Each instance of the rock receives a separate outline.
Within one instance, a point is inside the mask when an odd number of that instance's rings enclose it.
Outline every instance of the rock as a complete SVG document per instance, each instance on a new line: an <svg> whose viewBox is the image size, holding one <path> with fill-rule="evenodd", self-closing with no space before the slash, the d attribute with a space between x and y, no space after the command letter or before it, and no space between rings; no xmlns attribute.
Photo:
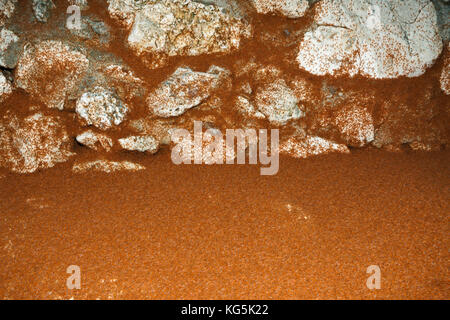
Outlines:
<svg viewBox="0 0 450 320"><path fill-rule="evenodd" d="M32 4L33 12L35 17L39 22L46 23L48 20L51 14L51 10L55 8L55 5L52 0L32 0Z"/></svg>
<svg viewBox="0 0 450 320"><path fill-rule="evenodd" d="M222 11L220 7L213 5L207 5L189 0L161 0L159 1L146 1L136 13L132 29L128 38L128 43L139 55L147 52L172 56L195 56L203 54L220 53L228 53L240 47L241 38L250 36L250 27L246 22ZM127 11L130 6L126 5Z"/></svg>
<svg viewBox="0 0 450 320"><path fill-rule="evenodd" d="M88 162L76 163L72 168L73 173L83 173L88 171L92 171L110 173L120 171L136 171L145 170L145 167L139 164L127 161L123 161L119 162L106 160L97 160Z"/></svg>
<svg viewBox="0 0 450 320"><path fill-rule="evenodd" d="M298 119L304 116L304 110L301 110L298 105L299 101L292 90L287 86L284 80L280 79L275 82L258 89L255 100L255 103L259 111L266 116L269 121L276 123L283 124L290 120Z"/></svg>
<svg viewBox="0 0 450 320"><path fill-rule="evenodd" d="M447 51L447 56L444 63L444 67L441 74L440 80L440 84L441 88L445 93L446 95L450 95L450 44L448 44Z"/></svg>
<svg viewBox="0 0 450 320"><path fill-rule="evenodd" d="M297 60L301 68L315 75L348 75L353 76L358 74L371 78L395 78L401 76L415 77L423 74L428 67L432 65L441 52L443 47L436 20L436 14L433 4L428 0L412 0L408 1L386 0L345 0L339 1L325 0L318 3L316 10L314 28L306 33L303 40L300 44Z"/></svg>
<svg viewBox="0 0 450 320"><path fill-rule="evenodd" d="M8 69L12 69L16 67L19 53L19 37L9 30L4 27L0 32L0 67L6 68Z"/></svg>
<svg viewBox="0 0 450 320"><path fill-rule="evenodd" d="M17 4L17 0L0 0L0 27L5 25L6 21L10 18L11 18L15 10L15 5Z"/></svg>
<svg viewBox="0 0 450 320"><path fill-rule="evenodd" d="M368 143L372 142L374 140L375 130L372 115L368 112L366 108L357 106L350 106L340 110L335 119L335 124L341 134L341 137L350 145L356 147L362 147Z"/></svg>
<svg viewBox="0 0 450 320"><path fill-rule="evenodd" d="M65 101L67 96L74 92L78 92L80 83L89 68L89 61L84 54L72 49L68 46L59 41L44 41L35 46L28 46L19 60L16 72L16 78L17 86L23 89L29 93L35 98L41 101L50 108L64 109Z"/></svg>
<svg viewBox="0 0 450 320"><path fill-rule="evenodd" d="M97 151L104 150L108 152L112 149L113 145L113 143L112 139L107 136L103 134L97 133L91 130L88 130L83 133L77 136L76 138L77 142L85 146Z"/></svg>
<svg viewBox="0 0 450 320"><path fill-rule="evenodd" d="M128 112L128 107L119 99L115 93L102 87L96 87L91 91L85 92L76 103L76 111L79 117L88 125L92 125L102 130L106 130L119 125L123 122Z"/></svg>
<svg viewBox="0 0 450 320"><path fill-rule="evenodd" d="M274 14L288 17L289 18L298 18L303 16L306 12L309 7L309 3L308 0L251 0L254 6L258 13L263 14Z"/></svg>
<svg viewBox="0 0 450 320"><path fill-rule="evenodd" d="M125 138L119 139L119 143L123 149L130 151L134 151L145 152L152 154L156 153L159 148L159 143L153 136L147 135L145 136L132 136Z"/></svg>
<svg viewBox="0 0 450 320"><path fill-rule="evenodd" d="M246 117L254 118L259 119L265 119L266 117L264 114L257 110L252 102L246 97L242 96L238 96L236 100L235 106L239 113Z"/></svg>
<svg viewBox="0 0 450 320"><path fill-rule="evenodd" d="M182 67L179 68L153 92L147 97L147 104L150 112L160 117L172 117L181 115L189 109L197 106L207 99L212 94L213 90L225 83L228 78L229 74L226 70L216 66L212 66L206 73L202 72L195 72L188 68Z"/></svg>
<svg viewBox="0 0 450 320"><path fill-rule="evenodd" d="M12 86L11 84L0 70L0 102L2 101L9 96L12 92Z"/></svg>
<svg viewBox="0 0 450 320"><path fill-rule="evenodd" d="M145 96L146 91L144 81L137 77L132 71L121 65L113 64L109 64L101 70L102 74L106 77L106 81L109 86L115 88L119 97L124 100L128 102L137 97Z"/></svg>
<svg viewBox="0 0 450 320"><path fill-rule="evenodd" d="M347 146L342 144L338 144L328 140L315 136L308 136L305 138L292 137L285 142L280 145L280 153L289 155L298 158L307 158L312 156L331 153L335 152L342 153L348 153L350 152Z"/></svg>
<svg viewBox="0 0 450 320"><path fill-rule="evenodd" d="M446 43L450 40L450 5L449 0L432 0L433 3L435 7L437 14L437 21L440 32L440 34L445 44Z"/></svg>
<svg viewBox="0 0 450 320"><path fill-rule="evenodd" d="M32 173L39 169L49 168L54 166L55 164L64 162L74 155L71 151L71 141L60 118L51 116L44 116L40 112L28 117L21 121L15 116L8 115L0 124L0 152L1 156L0 161L2 166L6 167L15 172L22 173Z"/></svg>
<svg viewBox="0 0 450 320"><path fill-rule="evenodd" d="M143 8L146 3L150 2L150 0L138 0L140 1L132 0L107 0L108 6L108 11L111 16L122 24L128 27L131 27L134 21L136 13Z"/></svg>
<svg viewBox="0 0 450 320"><path fill-rule="evenodd" d="M98 41L103 44L108 43L110 38L110 34L109 27L102 21L98 20L88 17L82 17L79 28L69 28L70 32L76 36L83 39L87 39L92 40L98 38Z"/></svg>

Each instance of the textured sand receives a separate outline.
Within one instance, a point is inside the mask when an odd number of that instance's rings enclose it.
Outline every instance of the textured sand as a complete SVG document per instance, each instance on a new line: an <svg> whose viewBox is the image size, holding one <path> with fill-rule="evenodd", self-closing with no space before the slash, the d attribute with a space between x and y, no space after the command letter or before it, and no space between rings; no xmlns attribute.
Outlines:
<svg viewBox="0 0 450 320"><path fill-rule="evenodd" d="M276 176L259 176L259 166L174 166L170 161L168 152L164 150L155 156L128 155L146 166L148 170L137 173L71 175L68 165L28 176L4 174L0 179L0 298L67 299L126 298L149 299L273 299L399 298L403 299L450 298L449 275L449 152L393 154L369 150L355 151L350 155L333 155L304 160L281 158L280 171ZM366 268L371 265L379 265L381 269L381 290L370 291L366 287ZM66 268L70 265L81 266L81 290L66 289Z"/></svg>

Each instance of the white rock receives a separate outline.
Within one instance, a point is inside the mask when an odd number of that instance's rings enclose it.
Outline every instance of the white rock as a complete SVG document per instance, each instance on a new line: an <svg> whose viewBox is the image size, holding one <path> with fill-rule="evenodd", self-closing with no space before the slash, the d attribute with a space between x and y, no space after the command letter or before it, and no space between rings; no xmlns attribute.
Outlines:
<svg viewBox="0 0 450 320"><path fill-rule="evenodd" d="M190 109L199 105L211 95L212 91L218 87L226 81L229 75L228 71L213 65L206 73L202 72L195 72L188 68L180 67L165 81L153 92L148 96L147 101L149 111L154 114L161 117L169 117L178 116Z"/></svg>
<svg viewBox="0 0 450 320"><path fill-rule="evenodd" d="M323 0L318 4L315 17L315 23L316 27L306 33L303 40L300 44L297 60L300 67L316 75L348 75L353 76L357 74L372 78L395 78L401 76L415 77L424 73L427 67L432 65L441 52L443 47L436 20L436 14L433 4L428 0L411 0L407 1L387 0L342 0L338 1L330 0Z"/></svg>
<svg viewBox="0 0 450 320"><path fill-rule="evenodd" d="M261 119L265 119L266 117L264 114L257 110L252 102L246 97L242 96L238 96L236 100L235 106L238 111L243 115L247 117Z"/></svg>
<svg viewBox="0 0 450 320"><path fill-rule="evenodd" d="M131 31L128 38L129 45L139 54L146 52L167 54L169 56L175 56L182 55L193 56L204 54L229 52L240 47L241 38L250 36L250 27L244 21L224 12L221 8L214 5L207 5L189 0L161 0L159 1L148 1L137 11ZM125 12L129 12L127 4Z"/></svg>
<svg viewBox="0 0 450 320"><path fill-rule="evenodd" d="M149 135L143 136L132 136L125 138L119 139L119 143L123 149L131 151L147 152L148 153L153 154L157 152L159 148L159 143L154 137Z"/></svg>
<svg viewBox="0 0 450 320"><path fill-rule="evenodd" d="M132 0L107 0L108 6L108 11L110 15L124 25L129 27L133 24L136 13L138 11L148 2L151 0L138 0L140 1Z"/></svg>
<svg viewBox="0 0 450 320"><path fill-rule="evenodd" d="M447 52L447 56L444 63L444 67L441 74L440 81L441 88L445 93L446 95L450 95L450 42L448 45Z"/></svg>
<svg viewBox="0 0 450 320"><path fill-rule="evenodd" d="M285 16L289 18L298 18L303 16L306 12L309 7L309 3L308 0L251 0L254 6L258 13L265 14L269 13L274 14Z"/></svg>
<svg viewBox="0 0 450 320"><path fill-rule="evenodd" d="M120 162L105 160L97 160L93 161L78 163L73 165L72 170L75 173L83 173L88 171L92 171L110 173L120 171L136 171L145 170L145 167L139 164L127 161L120 161Z"/></svg>
<svg viewBox="0 0 450 320"><path fill-rule="evenodd" d="M76 103L76 111L79 117L82 118L87 125L92 125L102 130L110 129L111 127L120 125L125 118L129 108L119 99L115 93L102 87L96 87L91 91L85 92Z"/></svg>
<svg viewBox="0 0 450 320"><path fill-rule="evenodd" d="M28 117L21 121L16 116L11 116L0 123L0 161L2 165L15 172L22 173L30 173L42 168L48 168L52 167L57 163L65 162L74 154L70 151L71 145L71 141L61 120L57 117L44 116L40 112Z"/></svg>
<svg viewBox="0 0 450 320"><path fill-rule="evenodd" d="M113 142L111 138L103 134L97 133L91 130L87 130L81 134L76 137L76 139L79 143L92 149L98 151L102 150L109 151L110 151L113 146Z"/></svg>
<svg viewBox="0 0 450 320"><path fill-rule="evenodd" d="M301 110L298 105L299 101L292 90L287 86L284 80L280 79L275 82L258 89L255 100L255 103L259 111L266 116L269 121L276 123L283 124L290 120L298 119L304 116L304 111Z"/></svg>
<svg viewBox="0 0 450 320"><path fill-rule="evenodd" d="M3 26L5 23L7 19L11 18L15 10L15 5L17 4L17 0L0 0L0 26Z"/></svg>
<svg viewBox="0 0 450 320"><path fill-rule="evenodd" d="M5 28L0 31L0 66L8 69L12 69L16 67L19 51L18 43L19 37L11 31Z"/></svg>
<svg viewBox="0 0 450 320"><path fill-rule="evenodd" d="M335 152L340 153L348 153L350 152L347 146L342 144L338 144L328 140L315 136L308 136L305 138L300 138L292 137L285 142L280 145L280 153L287 154L294 157L301 158L307 158L313 156L322 154L326 154Z"/></svg>
<svg viewBox="0 0 450 320"><path fill-rule="evenodd" d="M9 96L12 92L12 86L8 80L6 78L0 70L0 102L2 101Z"/></svg>
<svg viewBox="0 0 450 320"><path fill-rule="evenodd" d="M32 0L32 6L34 15L37 20L44 23L47 22L50 16L51 12L52 9L56 7L52 0Z"/></svg>
<svg viewBox="0 0 450 320"><path fill-rule="evenodd" d="M63 109L66 97L73 92L78 92L80 82L87 71L89 67L89 60L81 53L70 48L66 45L59 41L44 41L35 46L27 46L24 53L19 60L16 72L16 78L17 86L23 89L29 93L35 98L41 101L51 108Z"/></svg>

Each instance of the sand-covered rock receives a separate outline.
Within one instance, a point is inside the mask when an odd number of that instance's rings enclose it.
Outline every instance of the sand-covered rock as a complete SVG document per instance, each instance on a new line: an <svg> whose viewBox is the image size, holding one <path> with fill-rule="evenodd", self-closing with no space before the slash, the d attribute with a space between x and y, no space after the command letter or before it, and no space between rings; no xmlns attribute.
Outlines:
<svg viewBox="0 0 450 320"><path fill-rule="evenodd" d="M19 37L13 32L3 27L0 32L0 67L11 69L15 68L16 66L20 49L19 46Z"/></svg>
<svg viewBox="0 0 450 320"><path fill-rule="evenodd" d="M127 24L130 19L134 20L128 39L128 44L139 55L147 52L172 56L195 56L203 54L220 53L228 53L240 47L241 39L250 36L250 27L245 21L227 13L219 7L213 4L209 5L189 0L160 0L158 1L144 1L140 4L131 4L127 1L110 1L110 7L115 8L112 3L119 2L124 8L123 13L114 13L114 15L122 16Z"/></svg>
<svg viewBox="0 0 450 320"><path fill-rule="evenodd" d="M89 171L109 173L120 171L136 171L145 170L145 167L139 164L127 161L121 161L99 160L89 161L85 162L77 163L73 165L72 170L75 173L84 173Z"/></svg>
<svg viewBox="0 0 450 320"><path fill-rule="evenodd" d="M44 23L47 22L50 17L51 13L51 10L55 8L55 5L52 0L32 0L32 6L34 15L37 21Z"/></svg>
<svg viewBox="0 0 450 320"><path fill-rule="evenodd" d="M26 91L35 98L45 104L50 108L64 109L65 101L68 95L79 90L79 84L89 68L89 61L84 54L71 48L67 45L59 41L44 41L35 46L27 46L23 54L19 60L16 72L16 85Z"/></svg>
<svg viewBox="0 0 450 320"><path fill-rule="evenodd" d="M415 77L423 74L428 67L432 65L441 52L443 47L437 24L435 8L430 0L411 0L407 1L387 0L343 0L339 1L325 0L317 3L314 28L306 33L303 40L300 44L297 60L300 67L316 75L361 75L372 78L395 78L401 76Z"/></svg>
<svg viewBox="0 0 450 320"><path fill-rule="evenodd" d="M284 80L280 79L272 83L271 83L258 89L256 94L255 103L259 111L266 116L269 121L276 123L283 124L290 120L298 119L304 116L304 112L299 105L299 101L294 93L286 84Z"/></svg>
<svg viewBox="0 0 450 320"><path fill-rule="evenodd" d="M76 112L78 115L86 125L90 126L92 125L102 130L106 130L119 125L123 122L129 110L126 104L124 104L114 92L108 89L101 87L95 87L94 89L86 92L79 98L76 104Z"/></svg>
<svg viewBox="0 0 450 320"><path fill-rule="evenodd" d="M153 154L157 152L159 148L159 144L157 140L153 136L149 135L145 135L143 136L130 136L126 138L119 139L118 141L120 145L124 150L133 151L145 152L146 153Z"/></svg>
<svg viewBox="0 0 450 320"><path fill-rule="evenodd" d="M0 27L4 25L8 19L12 17L13 13L14 13L17 2L17 0L0 0Z"/></svg>
<svg viewBox="0 0 450 320"><path fill-rule="evenodd" d="M227 81L229 74L227 70L213 65L207 72L196 72L186 67L180 67L165 81L148 96L147 102L150 113L160 117L171 117L178 116L190 109L199 105L207 99L212 93L217 88Z"/></svg>
<svg viewBox="0 0 450 320"><path fill-rule="evenodd" d="M351 105L340 110L334 120L336 126L341 134L341 137L345 140L348 145L356 147L361 147L373 141L374 140L375 130L373 118L366 108L358 106L351 106Z"/></svg>
<svg viewBox="0 0 450 320"><path fill-rule="evenodd" d="M92 130L87 130L81 134L76 137L76 141L82 145L94 150L99 151L104 150L108 152L112 149L113 145L113 140L109 137L107 135L95 132Z"/></svg>
<svg viewBox="0 0 450 320"><path fill-rule="evenodd" d="M306 12L309 7L309 0L250 0L258 13L265 14L274 14L288 17L289 18L298 18L303 16Z"/></svg>
<svg viewBox="0 0 450 320"><path fill-rule="evenodd" d="M447 55L444 62L444 66L441 75L440 79L440 83L441 89L446 93L444 94L450 95L450 44L448 44L447 51Z"/></svg>
<svg viewBox="0 0 450 320"><path fill-rule="evenodd" d="M339 144L316 136L296 137L295 136L290 138L285 142L280 145L280 153L289 155L298 158L307 158L313 156L324 154L333 153L348 153L350 152L347 146L343 144Z"/></svg>
<svg viewBox="0 0 450 320"><path fill-rule="evenodd" d="M0 123L0 161L1 165L15 172L22 173L31 173L39 169L52 168L55 164L67 161L74 154L70 151L72 144L71 140L66 132L64 123L58 117L46 116L40 113L37 113L22 120L13 115L7 115Z"/></svg>
<svg viewBox="0 0 450 320"><path fill-rule="evenodd" d="M0 70L0 102L7 98L12 92L12 86L11 84Z"/></svg>

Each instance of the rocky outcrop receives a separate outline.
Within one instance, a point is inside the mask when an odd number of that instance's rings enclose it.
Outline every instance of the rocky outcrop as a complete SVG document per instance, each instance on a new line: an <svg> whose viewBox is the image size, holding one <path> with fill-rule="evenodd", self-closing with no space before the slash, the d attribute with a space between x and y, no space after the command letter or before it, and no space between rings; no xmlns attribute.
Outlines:
<svg viewBox="0 0 450 320"><path fill-rule="evenodd" d="M64 109L64 107L67 96L79 90L79 85L89 66L89 61L84 54L59 41L45 41L33 46L27 46L23 54L19 60L16 72L16 85L26 91L36 99L41 101L50 108Z"/></svg>
<svg viewBox="0 0 450 320"><path fill-rule="evenodd" d="M314 20L315 27L306 33L303 40L300 44L297 60L300 67L316 75L362 75L366 77L379 79L386 78L395 78L401 76L415 77L423 74L428 67L432 65L443 49L442 42L437 25L435 8L429 0L413 0L409 1L381 0L370 1L364 0L343 0L339 1L325 0L318 3Z"/></svg>
<svg viewBox="0 0 450 320"><path fill-rule="evenodd" d="M289 18L298 18L303 16L306 12L309 7L309 0L250 0L258 13L265 14L275 14L288 17Z"/></svg>
<svg viewBox="0 0 450 320"><path fill-rule="evenodd" d="M188 110L199 105L212 95L214 90L227 81L229 74L226 70L216 66L212 66L207 72L197 72L193 71L189 68L181 67L149 95L147 99L147 103L150 113L160 117L170 117L179 116Z"/></svg>
<svg viewBox="0 0 450 320"><path fill-rule="evenodd" d="M120 100L114 92L102 87L96 87L91 91L85 92L78 100L76 104L76 112L83 123L89 126L93 125L99 129L106 130L119 125L123 122L129 110L127 106Z"/></svg>
<svg viewBox="0 0 450 320"><path fill-rule="evenodd" d="M71 140L66 132L64 124L59 117L46 116L41 113L37 113L22 120L14 115L7 115L0 123L0 164L5 167L15 172L22 173L32 173L39 169L52 168L55 164L64 162L74 155L71 151Z"/></svg>

